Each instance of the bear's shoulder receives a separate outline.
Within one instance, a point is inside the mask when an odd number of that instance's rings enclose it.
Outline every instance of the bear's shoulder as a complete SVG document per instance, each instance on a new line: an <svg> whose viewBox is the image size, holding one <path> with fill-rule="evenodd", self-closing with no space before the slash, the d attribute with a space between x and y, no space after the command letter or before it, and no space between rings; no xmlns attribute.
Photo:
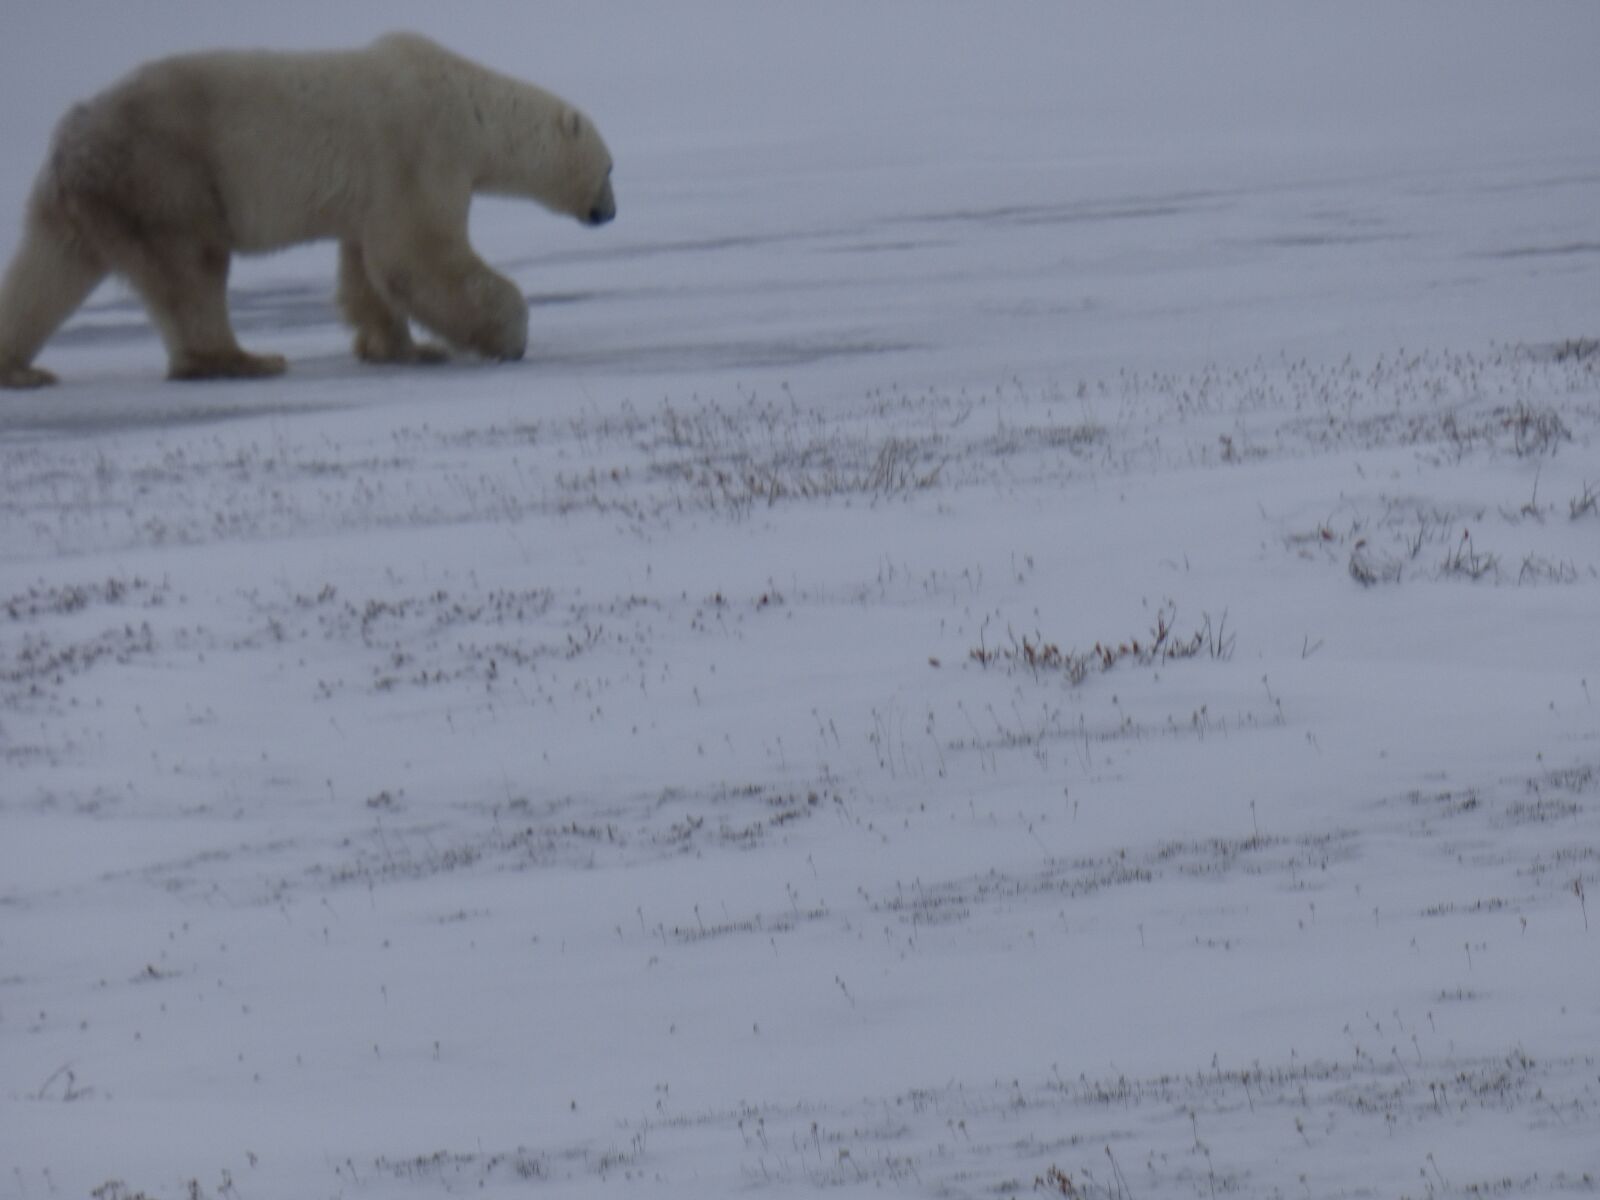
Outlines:
<svg viewBox="0 0 1600 1200"><path fill-rule="evenodd" d="M406 30L395 30L381 35L369 45L372 50L387 50L416 53L448 54L440 44L421 34Z"/></svg>
<svg viewBox="0 0 1600 1200"><path fill-rule="evenodd" d="M475 64L422 34L404 30L385 33L368 45L367 52L371 55L392 61L469 71L477 68Z"/></svg>

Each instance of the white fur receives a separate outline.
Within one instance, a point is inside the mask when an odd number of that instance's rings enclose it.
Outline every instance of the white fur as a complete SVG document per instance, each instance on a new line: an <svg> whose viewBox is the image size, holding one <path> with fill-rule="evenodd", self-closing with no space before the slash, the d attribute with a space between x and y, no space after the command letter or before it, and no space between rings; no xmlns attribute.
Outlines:
<svg viewBox="0 0 1600 1200"><path fill-rule="evenodd" d="M518 288L480 261L467 241L467 211L476 192L526 197L595 225L614 216L610 154L590 120L547 91L481 67L413 34L392 34L351 53L220 52L171 58L149 64L65 116L31 195L21 244L0 285L0 387L38 386L54 378L31 364L42 345L107 273L123 274L141 295L166 344L173 379L274 374L284 369L281 357L248 355L235 341L225 308L229 257L320 239L340 240L339 298L361 358L380 361L434 361L443 354L412 342L408 322L414 320L455 346L497 359L520 358L526 345L527 305Z"/></svg>

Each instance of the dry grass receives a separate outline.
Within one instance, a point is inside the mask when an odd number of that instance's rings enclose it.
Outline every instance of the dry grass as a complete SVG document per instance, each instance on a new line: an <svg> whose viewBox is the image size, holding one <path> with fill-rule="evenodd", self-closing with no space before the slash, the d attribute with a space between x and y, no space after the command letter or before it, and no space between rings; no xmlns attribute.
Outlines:
<svg viewBox="0 0 1600 1200"><path fill-rule="evenodd" d="M983 642L969 651L969 658L981 666L1023 667L1036 676L1047 673L1060 673L1075 687L1092 675L1110 671L1123 662L1150 667L1169 662L1204 657L1222 661L1232 657L1236 636L1228 629L1226 610L1214 625L1210 614L1203 615L1201 624L1186 637L1173 636L1177 609L1170 600L1157 611L1155 623L1147 637L1110 642L1097 641L1086 651L1063 650L1058 643L1038 634L1018 636L1008 628L1006 645L991 647Z"/></svg>

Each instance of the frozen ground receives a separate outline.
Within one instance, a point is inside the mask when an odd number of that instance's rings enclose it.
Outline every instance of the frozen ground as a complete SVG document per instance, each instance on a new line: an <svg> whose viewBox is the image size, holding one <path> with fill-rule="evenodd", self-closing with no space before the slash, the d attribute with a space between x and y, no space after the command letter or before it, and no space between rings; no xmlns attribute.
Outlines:
<svg viewBox="0 0 1600 1200"><path fill-rule="evenodd" d="M359 370L332 313L328 247L242 265L233 304L246 345L293 356L281 382L167 386L150 328L124 292L107 288L44 353L62 387L0 397L0 1189L22 1200L576 1195L1536 1196L1593 1194L1600 1171L1600 404L1600 10L1591 5L1140 8L828 4L784 9L697 1L663 6L27 6L0 47L0 221L10 230L55 115L132 62L186 44L343 44L407 22L583 102L617 151L619 222L595 233L507 203L476 213L478 243L534 300L533 354L517 367Z"/></svg>

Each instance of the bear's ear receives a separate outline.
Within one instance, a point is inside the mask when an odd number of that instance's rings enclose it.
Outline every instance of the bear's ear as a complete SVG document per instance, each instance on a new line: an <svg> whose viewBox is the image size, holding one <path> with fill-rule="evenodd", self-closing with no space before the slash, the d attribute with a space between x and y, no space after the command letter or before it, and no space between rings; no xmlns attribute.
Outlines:
<svg viewBox="0 0 1600 1200"><path fill-rule="evenodd" d="M561 127L564 134L570 138L577 138L583 131L583 116L575 109L568 107L563 112L561 119Z"/></svg>

